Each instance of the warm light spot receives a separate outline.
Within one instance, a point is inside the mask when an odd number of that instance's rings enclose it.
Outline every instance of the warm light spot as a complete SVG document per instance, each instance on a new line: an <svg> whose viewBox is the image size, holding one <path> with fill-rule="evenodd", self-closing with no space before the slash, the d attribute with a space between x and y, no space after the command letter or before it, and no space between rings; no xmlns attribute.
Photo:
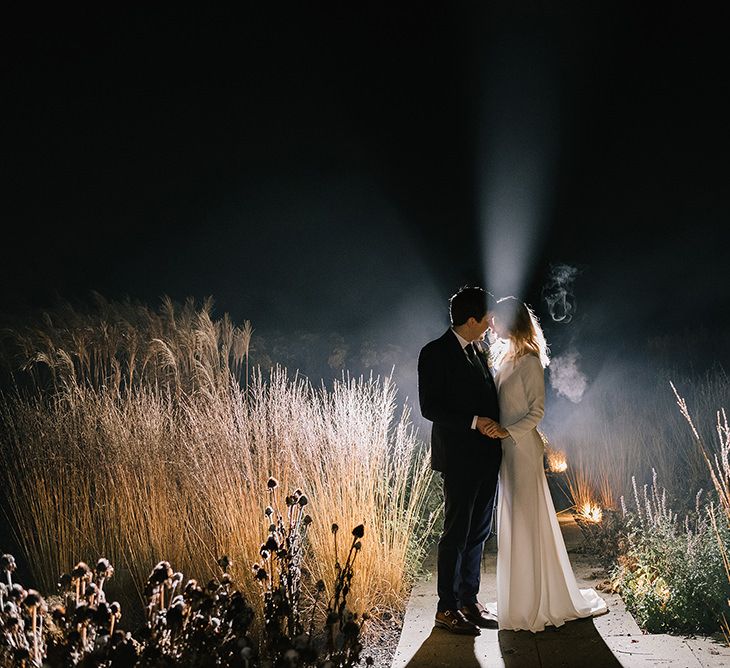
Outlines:
<svg viewBox="0 0 730 668"><path fill-rule="evenodd" d="M556 473L562 473L566 471L568 466L566 456L564 452L555 450L548 448L546 452L547 458L547 463L549 472Z"/></svg>
<svg viewBox="0 0 730 668"><path fill-rule="evenodd" d="M600 523L602 519L602 511L601 507L594 503L587 500L578 510L578 514L580 518L594 523Z"/></svg>

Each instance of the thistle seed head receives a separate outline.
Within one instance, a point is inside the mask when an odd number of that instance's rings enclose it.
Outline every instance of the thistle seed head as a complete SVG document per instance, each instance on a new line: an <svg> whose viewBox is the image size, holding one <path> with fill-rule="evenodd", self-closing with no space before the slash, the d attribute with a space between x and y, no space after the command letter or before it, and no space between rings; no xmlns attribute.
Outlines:
<svg viewBox="0 0 730 668"><path fill-rule="evenodd" d="M352 534L355 538L359 539L363 538L364 534L364 526L365 525L361 524L357 526L352 530Z"/></svg>
<svg viewBox="0 0 730 668"><path fill-rule="evenodd" d="M267 486L270 491L272 491L278 487L278 482L274 477L270 477L267 482Z"/></svg>
<svg viewBox="0 0 730 668"><path fill-rule="evenodd" d="M161 584L168 581L173 577L174 573L169 562L165 561L160 561L155 567L152 572L149 579L149 583Z"/></svg>
<svg viewBox="0 0 730 668"><path fill-rule="evenodd" d="M8 595L9 599L19 604L24 600L27 594L26 590L19 584L15 583L9 590Z"/></svg>
<svg viewBox="0 0 730 668"><path fill-rule="evenodd" d="M72 576L68 573L64 573L60 576L57 587L62 591L66 591L70 589L72 585Z"/></svg>
<svg viewBox="0 0 730 668"><path fill-rule="evenodd" d="M38 606L43 604L43 600L40 594L35 590L29 589L25 598L23 602L26 607L31 608Z"/></svg>
<svg viewBox="0 0 730 668"><path fill-rule="evenodd" d="M72 579L91 581L91 570L88 565L84 562L80 560L74 568L71 573Z"/></svg>
<svg viewBox="0 0 730 668"><path fill-rule="evenodd" d="M12 572L16 570L16 563L13 555L9 554L3 554L0 558L0 569L4 572Z"/></svg>
<svg viewBox="0 0 730 668"><path fill-rule="evenodd" d="M101 577L109 578L113 574L114 570L110 563L108 559L104 558L100 558L97 562L95 568L96 576Z"/></svg>

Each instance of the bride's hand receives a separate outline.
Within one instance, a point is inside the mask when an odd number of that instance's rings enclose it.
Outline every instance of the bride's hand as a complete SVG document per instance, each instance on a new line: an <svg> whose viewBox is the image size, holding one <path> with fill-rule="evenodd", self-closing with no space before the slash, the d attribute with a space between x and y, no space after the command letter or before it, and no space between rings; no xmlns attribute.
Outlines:
<svg viewBox="0 0 730 668"><path fill-rule="evenodd" d="M485 429L486 435L492 438L498 438L503 439L509 437L510 433L498 423L494 422Z"/></svg>

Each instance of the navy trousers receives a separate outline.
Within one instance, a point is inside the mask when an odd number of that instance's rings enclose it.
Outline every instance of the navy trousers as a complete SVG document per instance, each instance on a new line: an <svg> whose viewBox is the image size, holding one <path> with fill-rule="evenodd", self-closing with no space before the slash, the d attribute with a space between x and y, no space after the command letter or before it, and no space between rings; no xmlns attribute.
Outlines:
<svg viewBox="0 0 730 668"><path fill-rule="evenodd" d="M480 584L480 569L484 543L490 534L497 486L497 471L482 471L454 472L442 472L445 509L443 532L438 544L438 572L437 589L439 598L438 611L451 610L476 602Z"/></svg>

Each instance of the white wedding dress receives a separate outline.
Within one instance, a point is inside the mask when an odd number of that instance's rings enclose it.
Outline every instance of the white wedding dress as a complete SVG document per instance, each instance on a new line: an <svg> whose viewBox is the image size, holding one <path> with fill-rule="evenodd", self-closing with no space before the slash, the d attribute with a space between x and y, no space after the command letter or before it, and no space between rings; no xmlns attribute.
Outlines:
<svg viewBox="0 0 730 668"><path fill-rule="evenodd" d="M536 428L544 413L544 371L538 357L528 354L515 361L505 361L496 373L500 412L500 422L511 436L502 440L503 456L499 476L497 580L497 612L499 629L541 631L548 625L561 626L567 621L601 614L607 611L607 606L593 589L579 590L569 560L544 472L543 457L543 442Z"/></svg>

